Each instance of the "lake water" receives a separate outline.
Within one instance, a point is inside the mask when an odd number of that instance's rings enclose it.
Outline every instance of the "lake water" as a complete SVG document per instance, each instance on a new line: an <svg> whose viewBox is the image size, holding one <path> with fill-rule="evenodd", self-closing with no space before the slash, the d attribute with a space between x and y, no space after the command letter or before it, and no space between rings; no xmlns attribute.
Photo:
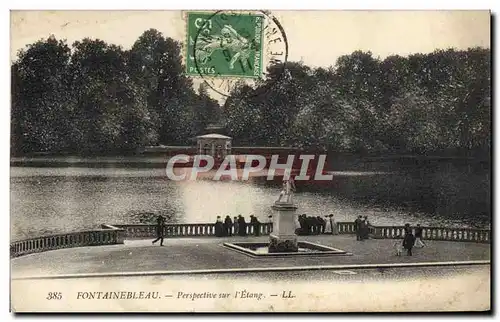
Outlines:
<svg viewBox="0 0 500 322"><path fill-rule="evenodd" d="M259 182L213 181L192 181L176 182L167 180L162 169L124 168L107 167L103 168L66 167L62 168L11 167L11 239L13 240L59 232L75 231L95 228L101 224L154 223L155 215L160 214L169 217L168 221L174 223L201 223L214 222L217 215L234 217L240 213L247 218L252 214L258 217L261 222L267 222L272 211L270 207L280 193L279 183L273 184ZM322 190L299 187L294 199L299 207L298 213L323 216L332 213L337 221L352 221L359 215L367 215L374 225L401 225L407 222L438 226L468 226L467 221L434 212L416 211L401 207L381 206L377 203L367 204L349 196L351 190L362 182L371 182L369 178L375 174L359 172L337 172L334 179L342 183Z"/></svg>

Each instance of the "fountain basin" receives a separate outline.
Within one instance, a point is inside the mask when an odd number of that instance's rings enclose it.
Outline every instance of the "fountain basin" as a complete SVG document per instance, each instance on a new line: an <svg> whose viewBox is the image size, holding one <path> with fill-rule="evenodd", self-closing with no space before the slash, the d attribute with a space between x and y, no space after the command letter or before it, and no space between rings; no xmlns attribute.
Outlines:
<svg viewBox="0 0 500 322"><path fill-rule="evenodd" d="M269 247L270 243L266 242L244 242L224 243L223 246L246 254L255 257L261 257L306 256L324 256L326 255L331 256L333 255L340 256L338 255L349 256L353 254L343 250L310 242L302 241L298 241L298 252L269 252Z"/></svg>

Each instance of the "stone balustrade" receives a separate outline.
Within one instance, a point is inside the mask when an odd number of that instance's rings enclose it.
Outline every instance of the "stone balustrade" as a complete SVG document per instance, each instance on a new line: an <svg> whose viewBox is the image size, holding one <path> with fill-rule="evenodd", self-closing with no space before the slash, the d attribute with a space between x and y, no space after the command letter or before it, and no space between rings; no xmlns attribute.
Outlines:
<svg viewBox="0 0 500 322"><path fill-rule="evenodd" d="M192 237L215 236L215 223L201 223L199 224L165 224L163 228L163 234L165 238L174 237ZM115 226L124 230L127 239L154 238L156 235L156 226L147 224L134 224L130 225L116 225ZM261 223L260 228L260 235L269 235L272 231L272 223ZM254 235L254 227L248 224L246 225L246 235ZM236 235L234 225L231 229L232 235Z"/></svg>
<svg viewBox="0 0 500 322"><path fill-rule="evenodd" d="M24 240L16 241L10 244L10 256L15 257L28 254L64 248L106 245L119 244L123 244L124 238L124 230L110 225L102 225L101 229L68 233L37 237Z"/></svg>
<svg viewBox="0 0 500 322"><path fill-rule="evenodd" d="M11 257L15 257L28 254L64 248L106 245L123 244L124 239L154 238L156 234L156 226L147 224L107 225L103 224L100 229L39 237L12 242L10 246ZM466 242L491 243L491 231L483 229L433 227L423 227L423 240L461 241ZM206 237L215 236L215 223L200 223L198 224L165 224L163 228L165 238L180 237ZM403 238L405 234L403 226L370 226L370 237L378 239L392 239ZM355 234L354 222L336 222L339 234ZM260 223L260 235L269 235L272 231L272 223ZM254 227L247 223L246 230L246 235L254 235ZM236 235L233 226L231 235Z"/></svg>
<svg viewBox="0 0 500 322"><path fill-rule="evenodd" d="M435 227L428 227L422 226L422 238L425 240L459 241L469 242L490 243L491 239L491 231L484 229L457 228ZM370 237L380 239L391 239L404 238L405 234L404 226L370 226ZM355 233L354 223L350 222L338 222L337 225L340 234L351 234ZM412 227L413 234L415 234L415 227Z"/></svg>

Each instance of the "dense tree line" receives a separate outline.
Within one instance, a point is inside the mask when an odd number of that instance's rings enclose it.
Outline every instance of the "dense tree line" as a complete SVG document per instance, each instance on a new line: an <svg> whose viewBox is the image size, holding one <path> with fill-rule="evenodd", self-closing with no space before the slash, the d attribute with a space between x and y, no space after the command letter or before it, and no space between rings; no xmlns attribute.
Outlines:
<svg viewBox="0 0 500 322"><path fill-rule="evenodd" d="M19 52L17 60L12 64L11 75L12 84L11 89L11 144L14 155L33 152L72 153L125 153L149 144L187 144L191 137L200 133L212 119L220 114L220 105L211 98L203 86L196 92L193 87L192 80L184 76L183 71L180 43L152 29L143 33L129 50L99 40L83 39L72 44L71 48L63 41L51 37L27 46Z"/></svg>
<svg viewBox="0 0 500 322"><path fill-rule="evenodd" d="M440 50L427 54L415 54L407 57L390 56L382 60L367 52L358 51L341 57L329 68L312 68L300 62L287 62L284 75L281 66L273 65L268 68L266 80L262 80L252 87L242 82L236 86L222 108L209 95L205 85L195 90L191 79L184 75L180 43L152 29L143 33L129 50L98 40L84 39L69 45L52 37L32 44L21 50L11 69L12 90L11 135L12 153L19 154L34 152L99 153L124 153L145 145L166 144L187 144L192 136L202 133L208 123L223 122L236 144L291 146L337 151L356 152L424 153L447 150L478 151L488 152L490 148L490 81L490 49L472 48L465 50Z"/></svg>
<svg viewBox="0 0 500 322"><path fill-rule="evenodd" d="M278 76L279 66L270 67L267 80L258 85L267 89L265 99L253 94L257 90L242 84L234 90L232 97L226 101L224 112L230 134L238 141L244 144L296 146L338 151L359 152L429 153L439 151L461 151L488 152L490 147L490 112L491 108L490 87L490 49L471 48L467 50L440 50L427 54L415 54L407 57L390 56L382 60L375 57L369 52L357 51L339 58L334 66L327 68L312 68L299 62L290 62L286 64L288 72L284 77Z"/></svg>

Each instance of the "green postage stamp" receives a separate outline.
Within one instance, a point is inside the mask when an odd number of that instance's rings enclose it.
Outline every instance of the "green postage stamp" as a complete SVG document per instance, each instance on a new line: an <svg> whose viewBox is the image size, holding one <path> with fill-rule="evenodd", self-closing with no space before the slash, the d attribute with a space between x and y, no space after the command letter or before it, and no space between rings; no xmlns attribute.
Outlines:
<svg viewBox="0 0 500 322"><path fill-rule="evenodd" d="M221 12L187 12L187 19L187 49L186 72L188 76L228 76L258 78L262 73L262 55L263 15L249 13Z"/></svg>

